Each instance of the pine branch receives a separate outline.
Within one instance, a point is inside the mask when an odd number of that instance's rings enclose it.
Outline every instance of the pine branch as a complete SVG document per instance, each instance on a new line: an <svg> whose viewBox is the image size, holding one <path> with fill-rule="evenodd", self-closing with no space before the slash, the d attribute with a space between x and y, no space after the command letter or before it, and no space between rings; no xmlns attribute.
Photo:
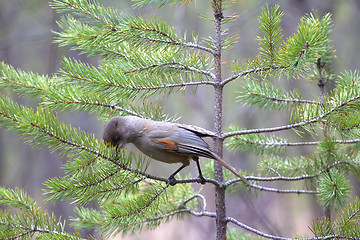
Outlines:
<svg viewBox="0 0 360 240"><path fill-rule="evenodd" d="M255 184L251 184L250 182L249 187L262 191L265 191L277 193L288 194L294 194L292 193L299 194L317 194L318 192L319 191L306 190L288 189L281 189L273 188L262 186Z"/></svg>
<svg viewBox="0 0 360 240"><path fill-rule="evenodd" d="M8 99L3 97L4 98L0 98L0 125L7 126L10 130L18 132L22 136L27 139L28 142L39 147L50 147L53 151L60 150L62 155L66 155L70 158L77 158L78 156L89 157L91 161L95 157L99 157L126 171L127 171L142 175L147 178L153 179L164 182L167 182L167 178L163 178L145 173L144 171L125 165L126 160L128 165L132 159L125 156L124 152L122 152L123 156L118 159L111 157L113 149L106 146L103 141L98 142L93 135L88 135L82 132L81 131L59 123L53 114L46 110L39 108L35 114L31 109L19 106ZM192 182L197 182L201 180L195 178ZM91 155L83 155L86 153Z"/></svg>
<svg viewBox="0 0 360 240"><path fill-rule="evenodd" d="M68 13L76 14L80 16L86 16L90 19L95 19L100 22L106 25L110 26L110 23L99 15L103 13L104 13L105 9L101 6L100 5L95 3L95 2L84 4L82 4L82 1L78 0L66 0L58 1L60 0L55 0L51 5L56 9L59 11L67 12Z"/></svg>
<svg viewBox="0 0 360 240"><path fill-rule="evenodd" d="M71 234L64 231L64 223L57 220L53 214L49 214L36 205L36 204L24 191L17 189L13 190L0 187L0 205L8 207L12 209L0 211L0 235L1 239L9 239L30 238L37 232L37 237L42 237L46 238L48 237L77 240L82 238L80 238L79 234Z"/></svg>
<svg viewBox="0 0 360 240"><path fill-rule="evenodd" d="M9 65L4 63L5 62L0 62L0 88L6 89L10 92L16 93L22 96L26 95L31 96L36 96L38 97L42 95L50 85L52 85L50 78L47 76L36 74L31 72L27 72L17 69L16 69Z"/></svg>
<svg viewBox="0 0 360 240"><path fill-rule="evenodd" d="M49 89L48 94L44 98L42 104L45 106L58 111L70 111L68 110L85 111L90 112L107 119L113 115L132 115L155 120L176 121L177 117L171 117L164 113L164 109L160 105L149 102L145 100L137 104L138 101L128 101L125 97L123 98L115 93L110 95L106 94L98 95L88 91L84 90L81 86L75 85L71 86L65 86L61 88L53 89Z"/></svg>
<svg viewBox="0 0 360 240"><path fill-rule="evenodd" d="M83 208L77 208L78 218L73 219L73 226L80 229L92 228L96 227L102 229L103 232L109 234L115 234L121 231L124 235L129 232L139 231L144 228L148 229L152 229L171 217L176 216L181 217L184 212L184 204L188 204L193 207L198 204L189 201L194 195L192 188L188 185L176 185L168 189L169 184L164 185L148 181L142 183L136 191L132 192L128 192L110 200L100 203L103 213L95 210L90 210Z"/></svg>
<svg viewBox="0 0 360 240"><path fill-rule="evenodd" d="M309 125L318 122L318 121L323 119L328 116L332 113L338 110L339 110L347 105L352 103L356 101L360 98L360 96L356 96L336 106L316 117L310 120L291 124L277 127L265 128L259 129L255 129L243 130L226 133L222 134L222 139L238 135L250 134L257 133L255 134L269 132L274 132L297 128L305 125Z"/></svg>
<svg viewBox="0 0 360 240"><path fill-rule="evenodd" d="M358 226L359 226L360 210L360 204L359 199L360 198L356 197L355 198L347 207L342 209L337 218L334 222L334 227L337 231L339 234L344 235L354 236L358 238L360 238L360 232ZM312 227L312 231L316 230L316 222Z"/></svg>
<svg viewBox="0 0 360 240"><path fill-rule="evenodd" d="M350 204L340 212L334 221L332 221L326 218L320 218L314 221L311 225L310 229L313 233L313 234L319 238L331 234L335 236L333 239L359 239L360 235L359 227L358 219L359 221L359 200L357 196L351 204Z"/></svg>
<svg viewBox="0 0 360 240"><path fill-rule="evenodd" d="M344 161L336 161L325 167L319 171L315 173L310 175L306 174L298 176L292 177L283 176L279 173L276 170L276 172L278 176L274 177L264 177L248 176L244 177L249 181L271 182L274 181L298 181L316 178L317 177L335 167L342 164L348 165L357 164L352 162ZM240 182L241 182L241 179L232 179L224 183L224 187L227 187L235 183Z"/></svg>
<svg viewBox="0 0 360 240"><path fill-rule="evenodd" d="M138 183L145 179L143 177L139 177L138 174L134 174L124 171L123 168L117 168L110 166L102 162L98 162L96 163L91 163L92 166L88 165L87 169L83 168L79 168L74 171L69 172L65 177L54 178L47 180L44 184L47 188L45 191L46 194L51 194L51 196L46 200L55 201L66 199L72 199L74 203L81 204L89 204L95 201L100 202L119 195L124 192L128 192L132 191L137 187ZM95 164L100 164L100 167L99 167Z"/></svg>
<svg viewBox="0 0 360 240"><path fill-rule="evenodd" d="M258 155L271 154L280 154L285 153L288 147L309 146L314 145L318 145L322 143L321 141L301 142L287 142L286 139L275 136L268 136L261 134L247 134L245 135L238 135L228 138L224 145L230 150L237 152L237 151L248 152L254 153ZM342 140L338 139L333 141L340 144L354 144L359 143L360 139L357 138L355 139ZM229 132L240 131L235 127L230 127Z"/></svg>
<svg viewBox="0 0 360 240"><path fill-rule="evenodd" d="M139 72L152 69L152 68L163 67L169 67L177 70L181 70L193 72L202 74L203 75L208 76L212 79L214 79L214 75L209 71L201 70L193 67L187 66L179 62L162 62L164 63L159 63L147 66L135 68L130 70L126 72L123 73L126 74L132 73L136 72ZM200 82L180 83L178 84L200 85L205 84L214 85L214 83L209 81L200 81ZM175 86L168 85L167 87L169 88L174 87ZM183 85L181 86L185 86L187 85ZM166 87L166 86L162 86L162 87Z"/></svg>
<svg viewBox="0 0 360 240"><path fill-rule="evenodd" d="M52 6L60 12L70 13L81 17L85 17L88 21L95 20L95 27L104 30L95 34L91 34L89 39L85 34L85 37L79 37L73 30L78 29L73 25L68 25L64 22L60 25L66 33L69 29L69 34L60 33L58 40L63 46L68 45L74 45L73 42L78 42L76 45L87 38L88 44L83 44L82 48L86 51L97 51L94 49L87 49L86 45L97 46L98 39L106 40L111 36L114 42L120 43L125 42L132 44L134 48L151 45L157 47L163 47L167 45L170 47L179 47L205 51L212 54L214 52L210 49L195 43L185 42L175 35L175 30L166 25L160 18L148 22L139 16L123 16L110 8L106 9L98 3L89 4L78 0L63 0L61 1L54 1Z"/></svg>
<svg viewBox="0 0 360 240"><path fill-rule="evenodd" d="M80 235L76 234L71 235L71 234L63 232L59 232L55 230L51 229L44 229L39 227L33 226L28 227L28 226L17 225L13 224L9 224L7 221L5 222L0 221L0 225L2 225L7 228L7 230L9 234L9 229L13 230L16 229L21 229L22 231L23 232L16 235L9 235L4 233L0 233L0 237L3 239L9 239L7 240L16 239L20 239L24 236L28 240L28 236L32 236L37 233L39 234L45 239L49 238L54 239L75 240L86 240L82 238L81 239ZM1 230L1 226L0 227Z"/></svg>
<svg viewBox="0 0 360 240"><path fill-rule="evenodd" d="M266 80L260 82L256 80L247 80L244 84L243 90L239 94L237 99L247 105L253 106L257 106L264 109L272 110L276 109L283 110L287 110L291 107L295 107L300 104L308 104L309 108L321 104L315 101L301 99L301 94L296 90L291 91L279 89L270 82Z"/></svg>
<svg viewBox="0 0 360 240"><path fill-rule="evenodd" d="M291 142L279 143L267 143L265 144L272 145L288 146L290 147L303 146L314 145L318 145L322 142L320 141L312 141L310 142L295 142L289 143ZM355 144L359 142L360 140L359 138L354 139L342 140L336 139L335 141L336 143L343 144Z"/></svg>
<svg viewBox="0 0 360 240"><path fill-rule="evenodd" d="M169 182L159 191L150 199L142 206L130 212L128 212L124 214L118 215L120 214L114 215L112 217L113 219L117 219L122 218L125 216L137 214L139 213L150 206L169 186L170 185Z"/></svg>
<svg viewBox="0 0 360 240"><path fill-rule="evenodd" d="M71 83L77 88L75 93L80 91L79 87L77 87L77 84L81 84L81 89L85 92L96 92L103 95L107 95L113 97L118 96L118 98L133 100L136 97L144 99L155 93L160 93L165 91L170 92L175 88L181 89L187 86L210 85L214 84L210 81L183 81L182 77L176 73L168 74L162 68L161 72L150 72L154 70L148 69L146 74L134 70L133 66L125 66L126 69L121 70L123 66L123 61L112 61L100 66L100 69L86 65L74 60L64 59L63 64L63 69L60 74L62 85L68 86L68 82L76 80L76 82ZM182 68L193 69L182 64ZM148 77L150 81L144 81L144 77ZM66 88L67 92L71 92L71 89ZM63 94L69 95L66 91ZM180 70L179 74L183 74Z"/></svg>
<svg viewBox="0 0 360 240"><path fill-rule="evenodd" d="M286 139L274 136L267 136L263 134L250 134L246 135L239 135L235 136L226 139L225 145L229 150L234 151L251 152L259 155L268 154L278 154L286 152ZM237 127L230 127L229 132L239 131Z"/></svg>

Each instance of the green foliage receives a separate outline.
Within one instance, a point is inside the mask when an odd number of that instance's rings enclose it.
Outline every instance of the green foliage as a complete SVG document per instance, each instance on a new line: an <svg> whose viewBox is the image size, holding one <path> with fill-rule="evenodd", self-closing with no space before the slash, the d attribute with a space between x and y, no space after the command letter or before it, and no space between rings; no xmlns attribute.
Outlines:
<svg viewBox="0 0 360 240"><path fill-rule="evenodd" d="M196 79L203 81L211 76L208 67L212 64L209 57L199 52L199 47L196 43L186 42L186 36L178 38L174 28L170 27L158 17L148 21L140 16L124 15L110 8L105 8L96 2L78 1L54 1L51 5L61 13L70 13L58 23L63 32L59 33L56 42L63 46L69 46L73 49L81 51L89 56L102 57L99 67L93 67L75 60L64 58L61 70L57 79L61 85L45 96L45 104L58 110L67 110L71 109L94 112L103 116L112 111L117 111L113 114L130 114L160 120L172 120L163 113L158 105L149 102L149 96L156 94L170 94L174 90L184 90L187 85L197 85Z"/></svg>
<svg viewBox="0 0 360 240"><path fill-rule="evenodd" d="M82 207L77 209L77 213L78 217L73 219L73 226L78 229L87 229L98 228L107 235L116 234L120 232L124 234L133 234L142 230L154 229L163 223L174 217L182 217L184 208L183 203L189 199L194 194L192 188L188 185L179 185L169 188L160 185L155 182L143 181L137 190L131 193L122 194L116 197L112 197L112 201L104 201L100 203L102 212ZM187 204L187 207L195 207L197 203L192 201ZM166 194L160 194L164 192Z"/></svg>
<svg viewBox="0 0 360 240"><path fill-rule="evenodd" d="M318 168L320 167L315 168L313 161L314 159L310 156L303 156L291 158L282 158L274 156L272 157L266 157L259 159L261 160L258 166L258 170L260 174L264 174L270 176L277 176L277 173L283 176L287 176L291 177L305 175L305 174L311 176L322 169Z"/></svg>
<svg viewBox="0 0 360 240"><path fill-rule="evenodd" d="M38 207L34 200L29 197L23 190L17 189L7 189L0 186L0 206L5 207L0 213L0 239L29 239L36 234L36 239L61 239L76 240L81 238L79 234L71 234L64 231L65 223L57 219L54 214L50 214Z"/></svg>
<svg viewBox="0 0 360 240"><path fill-rule="evenodd" d="M265 109L269 109L273 110L277 109L282 110L287 110L293 107L296 109L298 109L294 106L304 104L305 106L312 105L320 105L315 101L305 100L301 98L301 93L295 88L291 93L287 90L277 88L274 84L269 81L265 80L261 82L257 80L253 79L247 79L243 85L243 90L239 94L237 98L239 102L242 102L246 105L252 106L256 106Z"/></svg>
<svg viewBox="0 0 360 240"><path fill-rule="evenodd" d="M43 148L48 147L54 152L59 150L61 155L65 155L70 158L75 158L81 155L85 152L91 153L95 155L100 154L104 157L110 158L111 154L111 151L104 143L97 140L94 135L87 134L78 129L72 128L70 125L60 124L54 114L47 110L39 107L36 113L31 109L23 106L20 106L9 99L0 95L0 125L16 132L30 144Z"/></svg>
<svg viewBox="0 0 360 240"><path fill-rule="evenodd" d="M42 94L46 89L52 85L50 78L46 76L42 76L31 72L25 72L21 70L16 69L8 65L3 62L0 62L0 87L9 91L9 92L16 93L22 96L37 96Z"/></svg>
<svg viewBox="0 0 360 240"><path fill-rule="evenodd" d="M320 58L321 65L327 66L333 58L333 49L330 36L332 25L331 14L327 14L320 18L316 12L306 15L302 18L295 34L282 42L282 37L280 24L283 13L279 10L279 6L275 6L271 8L267 7L262 9L259 19L260 24L260 28L264 36L257 38L259 42L259 54L252 59L240 60L234 61L230 68L233 72L240 71L249 71L249 73L255 73L259 75L264 79L281 74L288 76L304 77L312 80L314 76L309 77L305 74L313 73Z"/></svg>
<svg viewBox="0 0 360 240"><path fill-rule="evenodd" d="M278 63L279 57L279 50L281 46L282 38L282 30L280 26L282 15L283 17L284 13L279 11L280 7L278 4L270 8L268 7L262 9L259 19L260 27L261 32L264 34L264 37L258 37L259 45L259 49L261 57L265 60L264 63L265 66L276 66L279 62Z"/></svg>
<svg viewBox="0 0 360 240"><path fill-rule="evenodd" d="M174 54L179 53L179 49L184 49L186 46L195 47L190 44L185 42L185 37L178 37L175 32L175 29L169 26L159 18L155 18L152 20L146 20L140 16L124 15L110 8L106 8L95 2L90 4L86 1L74 0L66 0L62 1L56 1L51 5L60 12L63 13L68 13L81 18L75 18L70 16L63 18L59 25L64 32L58 34L57 42L64 46L72 46L77 45L77 49L82 50L90 55L107 57L107 52L111 53L115 51L115 56L121 58L126 58L130 60L134 60L130 55L137 51L127 51L126 45L129 45L131 49L136 49L140 51L146 51L151 50L156 57L156 52L169 51ZM104 54L100 53L104 50Z"/></svg>
<svg viewBox="0 0 360 240"><path fill-rule="evenodd" d="M296 67L292 70L303 69L303 71L309 71L320 58L324 63L328 63L332 58L333 49L331 43L330 35L332 26L331 14L326 14L321 19L315 11L313 13L305 15L300 21L300 23L296 32L293 36L287 39L286 43L284 43L280 51L281 63Z"/></svg>
<svg viewBox="0 0 360 240"><path fill-rule="evenodd" d="M342 210L334 222L334 225L337 232L342 236L352 236L355 238L360 238L360 230L359 226L360 218L360 204L359 197L355 197L355 198L352 203L349 204L348 207L342 209Z"/></svg>
<svg viewBox="0 0 360 240"><path fill-rule="evenodd" d="M342 210L333 222L330 220L325 218L321 218L313 222L310 229L316 237L328 236L328 238L354 239L358 239L360 236L360 231L359 224L360 216L359 212L360 208L360 202L357 196L347 207Z"/></svg>
<svg viewBox="0 0 360 240"><path fill-rule="evenodd" d="M344 174L338 171L333 171L330 173L324 173L320 178L318 182L318 186L317 188L318 194L317 194L320 204L326 207L331 207L331 209L338 209L342 208L346 204L349 197L350 184L348 179L346 178Z"/></svg>
<svg viewBox="0 0 360 240"><path fill-rule="evenodd" d="M314 106L307 104L301 104L291 109L290 116L291 122L304 121L310 121L320 117L330 121L329 127L333 127L341 132L347 131L347 134L351 130L357 131L360 122L358 117L359 113L359 94L360 96L359 86L357 83L359 80L357 73L345 72L346 73L340 74L336 81L338 85L333 90L331 95L324 96L324 104L320 105L318 104Z"/></svg>

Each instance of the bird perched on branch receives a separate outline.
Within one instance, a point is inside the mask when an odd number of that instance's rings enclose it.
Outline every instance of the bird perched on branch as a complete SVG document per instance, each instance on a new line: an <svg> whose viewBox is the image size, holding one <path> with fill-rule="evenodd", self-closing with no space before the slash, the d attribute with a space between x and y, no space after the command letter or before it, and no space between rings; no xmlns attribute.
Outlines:
<svg viewBox="0 0 360 240"><path fill-rule="evenodd" d="M194 160L198 167L200 182L204 185L206 181L203 176L200 168L199 157L204 157L214 159L238 177L244 182L247 183L246 179L232 167L225 162L213 152L210 149L208 144L201 138L207 136L215 136L210 132L197 127L182 125L166 122L157 121L131 116L117 116L110 119L108 123L104 126L103 139L105 142L117 147L121 148L130 143L134 144L141 152L153 159L167 163L182 163L182 166L169 176L168 180L171 185L175 185L177 181L174 176L182 170L182 169L190 164L190 160Z"/></svg>

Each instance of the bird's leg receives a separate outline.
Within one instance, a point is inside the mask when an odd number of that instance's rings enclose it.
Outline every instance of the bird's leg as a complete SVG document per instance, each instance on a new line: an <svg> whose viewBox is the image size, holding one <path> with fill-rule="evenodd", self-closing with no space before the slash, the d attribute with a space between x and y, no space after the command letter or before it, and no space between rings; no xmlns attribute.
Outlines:
<svg viewBox="0 0 360 240"><path fill-rule="evenodd" d="M199 174L198 178L199 176L200 182L201 184L205 184L206 182L205 178L203 177L199 162L199 157L193 157L193 160L196 162Z"/></svg>
<svg viewBox="0 0 360 240"><path fill-rule="evenodd" d="M177 181L175 177L175 175L181 171L181 170L187 166L188 165L184 164L172 174L169 176L168 181L172 187L174 185L178 182Z"/></svg>

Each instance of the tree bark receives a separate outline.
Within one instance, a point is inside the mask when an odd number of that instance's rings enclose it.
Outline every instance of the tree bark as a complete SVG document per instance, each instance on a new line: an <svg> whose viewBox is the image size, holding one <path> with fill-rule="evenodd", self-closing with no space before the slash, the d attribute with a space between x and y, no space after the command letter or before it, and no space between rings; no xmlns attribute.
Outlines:
<svg viewBox="0 0 360 240"><path fill-rule="evenodd" d="M216 83L214 96L215 100L214 109L214 131L218 136L222 136L222 118L223 90L223 86L220 84L222 80L221 63L221 31L222 11L222 7L221 0L214 0L213 2L215 23L215 49L214 56ZM225 189L223 186L223 177L222 166L215 160L214 169L214 177L220 184L216 187L215 192L216 221L216 240L226 240L227 225L226 220ZM223 140L216 138L214 142L214 151L218 156L222 157L223 149Z"/></svg>

